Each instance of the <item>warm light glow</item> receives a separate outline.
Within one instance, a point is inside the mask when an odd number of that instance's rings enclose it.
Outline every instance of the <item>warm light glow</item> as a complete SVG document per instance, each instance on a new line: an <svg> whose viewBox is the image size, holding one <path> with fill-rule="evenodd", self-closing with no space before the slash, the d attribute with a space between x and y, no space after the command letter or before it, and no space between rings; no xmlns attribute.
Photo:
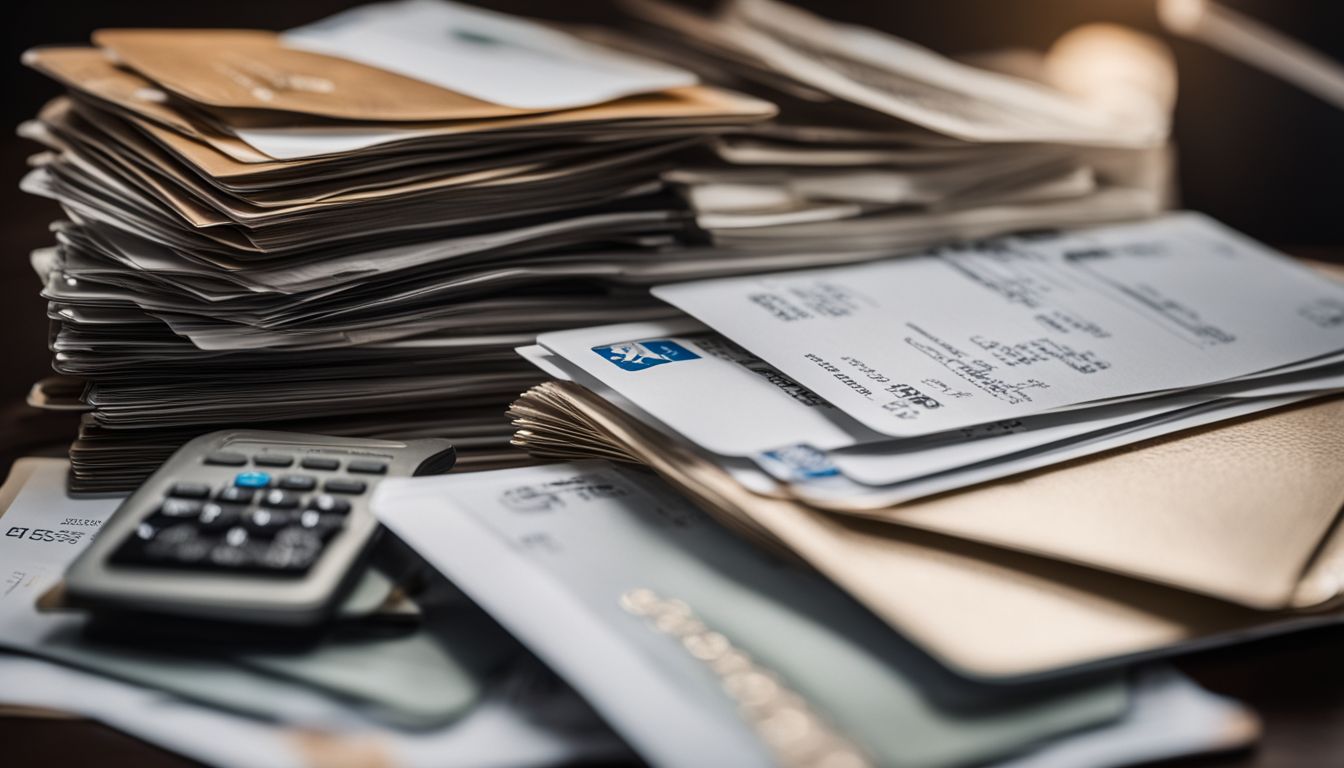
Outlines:
<svg viewBox="0 0 1344 768"><path fill-rule="evenodd" d="M1208 10L1208 6L1205 0L1159 0L1157 8L1159 18L1164 27L1178 34L1188 35L1199 27L1202 23Z"/></svg>
<svg viewBox="0 0 1344 768"><path fill-rule="evenodd" d="M1141 128L1155 135L1165 135L1176 93L1177 81L1174 60L1166 46L1157 39L1128 28L1112 24L1090 24L1070 31L1057 41L1046 54L1044 72L1047 82L1089 107L1112 117L1120 124Z"/></svg>

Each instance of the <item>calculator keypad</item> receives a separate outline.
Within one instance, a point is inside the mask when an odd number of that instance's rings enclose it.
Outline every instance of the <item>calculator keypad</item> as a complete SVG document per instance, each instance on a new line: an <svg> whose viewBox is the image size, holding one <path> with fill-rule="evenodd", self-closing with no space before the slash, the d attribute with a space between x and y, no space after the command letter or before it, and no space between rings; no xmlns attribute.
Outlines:
<svg viewBox="0 0 1344 768"><path fill-rule="evenodd" d="M214 487L206 482L176 481L154 511L144 519L112 555L113 563L166 568L302 576L317 562L326 544L343 531L352 508L351 499L367 492L367 481L333 473L320 478L307 474L274 475L259 468L285 468L296 464L293 456L262 452L252 456L232 451L217 451L204 457L203 464L240 468L231 480ZM300 468L330 473L340 469L340 461L324 457L307 457L298 461ZM386 473L385 461L358 459L348 462L347 471L374 475Z"/></svg>

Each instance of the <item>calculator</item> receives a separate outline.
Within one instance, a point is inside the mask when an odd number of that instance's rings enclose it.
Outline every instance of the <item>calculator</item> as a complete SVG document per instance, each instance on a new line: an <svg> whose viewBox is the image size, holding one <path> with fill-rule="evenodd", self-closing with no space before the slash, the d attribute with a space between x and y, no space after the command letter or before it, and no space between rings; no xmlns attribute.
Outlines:
<svg viewBox="0 0 1344 768"><path fill-rule="evenodd" d="M201 436L184 445L118 509L65 575L65 596L70 605L101 611L172 615L237 623L311 627L327 620L350 584L379 527L367 504L373 491L384 477L439 473L452 467L456 455L446 439L389 440L346 438L268 431L225 430Z"/></svg>

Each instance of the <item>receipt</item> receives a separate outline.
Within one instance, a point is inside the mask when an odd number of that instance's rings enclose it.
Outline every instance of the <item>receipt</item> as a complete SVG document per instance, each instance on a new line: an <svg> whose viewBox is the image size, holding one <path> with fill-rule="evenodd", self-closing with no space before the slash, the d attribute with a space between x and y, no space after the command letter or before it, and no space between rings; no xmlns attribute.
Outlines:
<svg viewBox="0 0 1344 768"><path fill-rule="evenodd" d="M1151 221L1059 235L1009 238L870 264L657 286L653 294L697 318L873 430L895 437L910 437L1022 417L1099 400L1204 386L1335 353L1344 349L1344 288L1198 214L1179 213Z"/></svg>
<svg viewBox="0 0 1344 768"><path fill-rule="evenodd" d="M0 618L28 612L36 598L59 580L64 570L93 538L120 503L120 498L72 499L65 496L65 477L69 465L65 460L28 458L16 463L5 485L6 492L17 489L17 495L6 504L0 501L0 568Z"/></svg>

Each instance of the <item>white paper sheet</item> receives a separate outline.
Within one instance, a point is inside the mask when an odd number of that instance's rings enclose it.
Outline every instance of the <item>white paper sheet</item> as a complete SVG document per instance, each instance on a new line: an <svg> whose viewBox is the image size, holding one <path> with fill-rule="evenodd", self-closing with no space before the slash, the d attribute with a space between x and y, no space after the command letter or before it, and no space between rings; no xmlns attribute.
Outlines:
<svg viewBox="0 0 1344 768"><path fill-rule="evenodd" d="M647 590L684 603L706 629L720 634L803 699L807 708L883 765L955 766L1017 751L1034 743L1114 720L1127 702L1115 680L1083 683L1028 700L958 679L918 652L812 572L775 559L727 533L658 481L597 461L460 475L384 481L372 502L379 519L571 681L651 763L663 765L744 765L776 762L780 756L761 753L749 708L739 713L726 693L734 687L714 672L713 657L694 657L694 640L670 635L624 607L632 591Z"/></svg>
<svg viewBox="0 0 1344 768"><path fill-rule="evenodd" d="M697 78L688 71L606 49L524 19L442 0L405 0L401 2L366 5L284 33L282 40L289 47L340 57L400 74L485 101L519 109L556 110L592 105L621 97L695 84Z"/></svg>
<svg viewBox="0 0 1344 768"><path fill-rule="evenodd" d="M655 288L654 293L760 357L872 429L895 437L910 437L1022 417L1102 399L1216 383L1344 350L1344 286L1327 280L1204 217L1186 212L1146 222L1040 238L1013 238L873 264L668 285Z"/></svg>

